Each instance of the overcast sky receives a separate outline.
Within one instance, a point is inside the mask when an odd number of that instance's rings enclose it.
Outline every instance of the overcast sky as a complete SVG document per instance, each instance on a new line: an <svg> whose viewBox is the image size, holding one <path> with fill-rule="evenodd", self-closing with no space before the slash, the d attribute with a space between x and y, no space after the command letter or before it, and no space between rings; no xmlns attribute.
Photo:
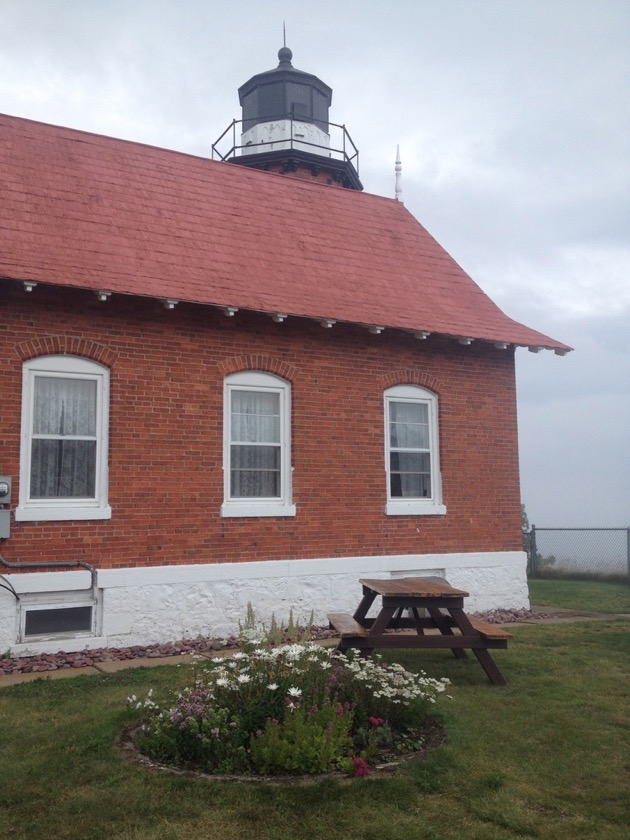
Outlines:
<svg viewBox="0 0 630 840"><path fill-rule="evenodd" d="M345 124L360 151L360 175L366 191L393 197L396 145L400 145L403 168L403 201L416 217L510 316L576 348L568 357L517 350L522 496L531 521L540 526L628 526L630 515L630 0L369 0L229 0L0 0L0 112L204 155L239 111L237 88L253 74L276 67L284 20L295 67L314 73L333 88L332 121Z"/></svg>

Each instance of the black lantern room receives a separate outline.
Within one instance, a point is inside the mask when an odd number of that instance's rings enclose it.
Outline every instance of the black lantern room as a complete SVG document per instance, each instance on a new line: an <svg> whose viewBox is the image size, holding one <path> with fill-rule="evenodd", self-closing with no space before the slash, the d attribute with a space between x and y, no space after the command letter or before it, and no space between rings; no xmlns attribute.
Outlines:
<svg viewBox="0 0 630 840"><path fill-rule="evenodd" d="M332 98L332 89L317 77L292 67L292 51L284 45L278 52L279 65L274 69L256 74L239 88L239 99L242 110L242 120L234 121L232 125L213 146L213 154L232 163L284 173L293 173L302 178L311 178L357 190L363 190L358 174L358 152L344 126L329 122L329 110ZM217 146L229 143L230 132L233 142L232 148L225 154L220 153ZM240 125L240 143L237 133Z"/></svg>
<svg viewBox="0 0 630 840"><path fill-rule="evenodd" d="M239 88L239 100L242 108L243 132L249 130L256 124L290 118L315 125L328 134L328 115L332 97L332 89L315 76L294 68L291 63L292 53L288 47L282 47L278 53L279 63L277 68L255 75Z"/></svg>

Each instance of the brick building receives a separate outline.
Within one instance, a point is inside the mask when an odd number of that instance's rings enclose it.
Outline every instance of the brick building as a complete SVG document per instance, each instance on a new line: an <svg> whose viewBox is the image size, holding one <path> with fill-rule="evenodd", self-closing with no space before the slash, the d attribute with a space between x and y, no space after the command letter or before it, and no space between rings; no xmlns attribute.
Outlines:
<svg viewBox="0 0 630 840"><path fill-rule="evenodd" d="M566 353L568 347L506 317L398 201L363 193L351 155L330 146L326 85L292 67L286 48L275 71L256 76L240 89L244 123L240 143L225 156L232 164L7 116L0 117L2 200L0 207L0 400L2 419L0 471L13 481L0 512L0 649L24 652L135 644L233 631L250 601L261 616L296 614L351 608L359 595L358 577L437 573L471 592L469 608L524 607L528 599L521 539L514 360L517 346ZM294 98L270 115L265 84Z"/></svg>

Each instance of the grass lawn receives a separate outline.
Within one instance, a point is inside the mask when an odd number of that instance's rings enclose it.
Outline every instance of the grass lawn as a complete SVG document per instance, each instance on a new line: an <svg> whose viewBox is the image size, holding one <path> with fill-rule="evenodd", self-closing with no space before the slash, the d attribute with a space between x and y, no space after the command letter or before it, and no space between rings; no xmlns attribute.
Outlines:
<svg viewBox="0 0 630 840"><path fill-rule="evenodd" d="M550 606L604 613L625 613L630 614L630 585L626 583L609 582L596 580L567 579L569 578L530 578L528 582L531 602L538 606Z"/></svg>
<svg viewBox="0 0 630 840"><path fill-rule="evenodd" d="M493 688L474 659L459 662L448 651L402 652L396 658L409 668L424 668L430 676L452 679L452 699L440 703L449 741L424 760L412 763L396 778L316 781L308 785L226 784L183 776L153 773L122 760L113 747L114 735L131 714L125 708L126 696L180 684L187 671L175 666L124 671L117 674L27 683L0 689L0 837L10 840L238 840L515 840L520 837L553 840L626 840L630 823L628 741L630 706L628 663L630 620L610 620L515 627L509 650L495 653L509 685Z"/></svg>

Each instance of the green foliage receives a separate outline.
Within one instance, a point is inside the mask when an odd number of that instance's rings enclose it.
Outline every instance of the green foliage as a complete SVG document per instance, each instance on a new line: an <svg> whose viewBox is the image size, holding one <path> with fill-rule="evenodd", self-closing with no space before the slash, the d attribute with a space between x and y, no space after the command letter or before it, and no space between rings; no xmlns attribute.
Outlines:
<svg viewBox="0 0 630 840"><path fill-rule="evenodd" d="M210 691L198 687L182 693L167 716L160 718L145 728L139 740L139 748L158 762L186 768L190 767L216 773L226 773L241 772L246 769L247 759L238 722L231 719L228 709L215 706ZM157 710L158 705L144 702L144 709Z"/></svg>
<svg viewBox="0 0 630 840"><path fill-rule="evenodd" d="M556 563L556 557L552 555L545 557L538 551L536 554L536 575L542 577L551 574Z"/></svg>
<svg viewBox="0 0 630 840"><path fill-rule="evenodd" d="M258 630L258 624L252 604L248 601L246 613L246 617L242 623L239 619L239 633L241 640L245 639L247 642Z"/></svg>
<svg viewBox="0 0 630 840"><path fill-rule="evenodd" d="M521 505L522 525L522 531L523 549L529 558L531 546L530 524L524 503Z"/></svg>
<svg viewBox="0 0 630 840"><path fill-rule="evenodd" d="M312 643L307 645L292 644L209 660L194 676L193 685L179 689L175 697L157 704L151 692L143 702L131 695L128 703L145 716L141 748L153 759L180 767L198 767L209 772L314 773L336 769L355 758L374 763L387 731L399 751L418 748L407 732L420 727L437 695L443 692L449 681L430 679L424 674L413 674L397 664L382 665L378 657L368 661L352 654L343 656ZM383 726L383 735L369 732Z"/></svg>
<svg viewBox="0 0 630 840"><path fill-rule="evenodd" d="M303 774L324 772L342 767L344 762L353 753L353 744L349 733L352 723L352 712L338 703L325 702L321 709L314 706L308 709L301 706L295 709L280 722L276 719L268 720L263 731L256 732L250 743L251 762L256 772L262 774L298 773Z"/></svg>
<svg viewBox="0 0 630 840"><path fill-rule="evenodd" d="M535 558L533 557L532 538L532 533L527 512L524 504L521 505L522 521L522 538L523 550L527 556L527 574L537 576L547 574L552 568L556 562L556 558L552 555L544 558L540 552L536 552Z"/></svg>
<svg viewBox="0 0 630 840"><path fill-rule="evenodd" d="M290 611L288 621L279 623L274 612L271 617L271 621L269 627L258 620L251 602L248 602L246 616L243 622L239 621L239 635L242 647L249 650L259 645L270 645L277 646L283 644L297 643L302 644L310 640L312 627L314 619L314 611L311 611L309 618L302 624L296 623L292 607Z"/></svg>

